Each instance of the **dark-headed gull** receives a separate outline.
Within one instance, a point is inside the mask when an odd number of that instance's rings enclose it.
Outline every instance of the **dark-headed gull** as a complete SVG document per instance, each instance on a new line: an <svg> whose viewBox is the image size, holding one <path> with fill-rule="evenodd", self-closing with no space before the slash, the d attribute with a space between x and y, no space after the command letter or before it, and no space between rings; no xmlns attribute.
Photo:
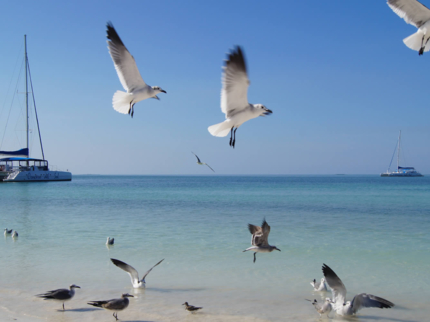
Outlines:
<svg viewBox="0 0 430 322"><path fill-rule="evenodd" d="M111 258L111 260L114 264L128 273L130 277L131 281L132 284L134 288L144 288L146 283L145 280L146 276L150 273L152 269L161 263L164 259L160 261L151 268L143 275L142 279L139 279L138 273L136 269L126 263L116 259Z"/></svg>
<svg viewBox="0 0 430 322"><path fill-rule="evenodd" d="M185 305L185 309L188 311L193 312L197 311L203 308L204 307L198 307L191 305L187 304L189 303L187 302L186 302L181 305Z"/></svg>
<svg viewBox="0 0 430 322"><path fill-rule="evenodd" d="M46 293L36 295L37 297L44 298L44 300L49 300L51 299L63 302L62 306L65 311L64 302L69 300L72 299L75 294L75 288L80 288L80 287L74 284L70 285L69 289L58 289L46 292Z"/></svg>
<svg viewBox="0 0 430 322"><path fill-rule="evenodd" d="M254 264L256 260L256 253L259 252L265 253L266 252L271 252L274 250L282 251L275 246L269 245L268 240L268 236L270 232L270 227L264 218L261 227L250 224L248 224L248 229L252 235L251 244L253 245L242 252L250 251L254 251Z"/></svg>
<svg viewBox="0 0 430 322"><path fill-rule="evenodd" d="M229 55L223 68L221 99L221 110L227 116L224 122L210 126L208 130L213 136L224 137L231 133L230 146L235 147L236 135L236 130L245 122L256 117L269 115L273 112L261 104L251 104L248 102L247 93L250 82L247 75L246 65L243 53L241 47L237 46Z"/></svg>
<svg viewBox="0 0 430 322"><path fill-rule="evenodd" d="M113 26L111 22L107 22L107 38L111 41L107 41L109 51L119 78L122 85L127 92L119 91L116 92L113 97L113 108L120 113L125 114L130 114L133 118L135 103L150 98L160 99L157 96L158 93L165 93L167 92L157 86L150 86L145 83L141 76L134 59L125 46Z"/></svg>
<svg viewBox="0 0 430 322"><path fill-rule="evenodd" d="M320 315L320 318L323 314L327 314L327 318L328 316L332 310L332 305L331 300L330 298L326 298L324 302L321 304L318 303L316 299L315 298L313 302L309 300L308 301L312 302L312 304L316 310Z"/></svg>
<svg viewBox="0 0 430 322"><path fill-rule="evenodd" d="M408 23L418 28L417 32L408 37L403 40L406 46L413 50L419 51L419 56L430 50L430 45L429 41L430 37L430 9L419 2L415 0L388 0L387 3L390 8L400 17L404 19Z"/></svg>
<svg viewBox="0 0 430 322"><path fill-rule="evenodd" d="M323 277L320 282L317 282L315 278L312 282L309 283L313 286L315 292L316 291L327 291L327 288L325 282L325 277Z"/></svg>
<svg viewBox="0 0 430 322"><path fill-rule="evenodd" d="M128 297L134 297L134 296L127 293L121 295L121 298L102 301L91 301L86 304L88 304L97 307L103 308L109 310L114 311L113 316L114 316L116 320L118 320L117 316L117 312L123 310L128 307L129 303L129 301Z"/></svg>
<svg viewBox="0 0 430 322"><path fill-rule="evenodd" d="M215 171L206 163L201 162L199 158L196 154L192 152L196 157L197 159L197 164L201 165L205 165L209 167L214 173Z"/></svg>
<svg viewBox="0 0 430 322"><path fill-rule="evenodd" d="M394 306L393 303L385 299L370 294L362 293L355 296L352 301L345 301L347 292L345 287L343 283L333 270L324 263L322 269L327 282L327 283L332 290L333 296L333 308L336 313L343 316L356 314L358 310L368 307L383 308L390 308Z"/></svg>

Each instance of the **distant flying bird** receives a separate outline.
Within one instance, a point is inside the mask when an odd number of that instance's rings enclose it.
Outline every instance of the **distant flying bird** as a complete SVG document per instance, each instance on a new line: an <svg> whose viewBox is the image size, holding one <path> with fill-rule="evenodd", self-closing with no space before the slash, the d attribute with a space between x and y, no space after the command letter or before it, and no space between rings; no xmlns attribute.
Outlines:
<svg viewBox="0 0 430 322"><path fill-rule="evenodd" d="M315 298L313 302L309 300L308 301L312 302L312 304L316 310L320 315L320 318L323 314L327 314L327 318L328 316L332 310L332 304L330 298L326 298L322 305L318 303L316 299Z"/></svg>
<svg viewBox="0 0 430 322"><path fill-rule="evenodd" d="M252 235L251 244L253 245L242 252L250 251L250 250L254 251L254 264L256 260L256 252L260 252L264 253L267 252L271 252L275 250L282 251L275 246L269 245L268 240L268 236L270 232L270 227L264 218L261 227L250 224L248 224L248 229Z"/></svg>
<svg viewBox="0 0 430 322"><path fill-rule="evenodd" d="M201 165L205 165L209 167L214 173L215 171L206 163L201 162L199 158L196 154L192 152L196 157L197 159L197 164Z"/></svg>
<svg viewBox="0 0 430 322"><path fill-rule="evenodd" d="M325 282L325 277L323 277L320 282L317 282L315 279L311 282L309 283L313 286L314 290L315 291L327 291L327 288Z"/></svg>
<svg viewBox="0 0 430 322"><path fill-rule="evenodd" d="M241 47L237 46L229 55L224 67L223 68L221 99L221 110L226 116L226 121L209 127L208 130L213 136L226 137L230 131L230 146L235 147L236 135L237 129L245 122L256 117L269 115L273 112L261 104L249 104L247 97L247 92L250 82L248 78L244 56Z"/></svg>
<svg viewBox="0 0 430 322"><path fill-rule="evenodd" d="M358 310L368 307L382 308L390 308L394 306L393 303L385 299L370 294L362 293L355 296L352 301L345 301L347 291L343 283L333 270L324 263L322 269L327 282L327 283L332 290L333 296L333 303L332 305L335 312L340 315L344 316L356 314Z"/></svg>
<svg viewBox="0 0 430 322"><path fill-rule="evenodd" d="M417 50L420 55L430 50L430 46L429 42L430 36L430 9L419 2L415 0L388 0L387 4L398 16L406 21L406 23L410 24L418 28L417 32L408 37L403 40L406 46L413 50Z"/></svg>
<svg viewBox="0 0 430 322"><path fill-rule="evenodd" d="M70 285L69 289L58 289L46 292L46 293L36 295L37 297L44 298L44 300L49 300L51 299L63 302L62 306L65 311L64 302L69 300L73 298L75 294L75 288L80 288L80 287L74 284Z"/></svg>
<svg viewBox="0 0 430 322"><path fill-rule="evenodd" d="M113 108L120 113L125 114L130 114L133 118L135 103L150 98L160 99L157 96L158 93L165 93L167 92L157 86L148 86L143 80L137 67L133 56L129 52L118 35L111 22L107 22L107 38L111 41L107 41L109 51L119 78L122 85L127 92L119 91L116 92L113 97Z"/></svg>
<svg viewBox="0 0 430 322"><path fill-rule="evenodd" d="M129 301L128 297L134 297L134 296L127 293L123 294L122 294L121 298L108 300L100 301L91 301L86 304L88 304L97 307L103 308L109 310L114 311L113 316L114 316L116 320L118 320L117 313L119 311L121 311L128 307L129 303Z"/></svg>
<svg viewBox="0 0 430 322"><path fill-rule="evenodd" d="M107 237L106 245L110 246L108 245L114 245L114 238Z"/></svg>
<svg viewBox="0 0 430 322"><path fill-rule="evenodd" d="M152 269L161 263L164 259L163 259L156 264L146 272L140 280L139 279L138 273L136 269L126 263L116 259L111 258L111 260L114 264L128 273L130 277L131 281L132 284L134 288L144 288L146 284L145 280L146 276L150 273Z"/></svg>
<svg viewBox="0 0 430 322"><path fill-rule="evenodd" d="M185 309L188 311L192 312L192 313L199 310L203 308L204 307L198 307L191 305L187 304L189 303L187 302L186 302L181 305L185 305Z"/></svg>
<svg viewBox="0 0 430 322"><path fill-rule="evenodd" d="M4 234L5 236L8 235L12 234L13 230L11 228L10 230L6 228L4 230Z"/></svg>

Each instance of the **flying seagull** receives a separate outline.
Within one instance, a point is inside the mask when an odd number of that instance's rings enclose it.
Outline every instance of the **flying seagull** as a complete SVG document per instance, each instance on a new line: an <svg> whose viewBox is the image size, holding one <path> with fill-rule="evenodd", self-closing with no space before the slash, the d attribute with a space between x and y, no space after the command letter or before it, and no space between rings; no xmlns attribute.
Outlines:
<svg viewBox="0 0 430 322"><path fill-rule="evenodd" d="M245 122L256 117L268 115L273 112L261 104L249 104L247 97L247 92L250 82L247 75L246 65L242 49L238 46L230 52L223 68L221 99L221 110L226 116L226 121L209 127L208 130L213 136L224 137L230 133L230 146L235 147L236 135L237 129Z"/></svg>
<svg viewBox="0 0 430 322"><path fill-rule="evenodd" d="M188 311L192 312L192 313L197 311L203 308L204 307L198 307L191 305L187 304L189 303L187 302L186 302L181 305L185 305L185 309Z"/></svg>
<svg viewBox="0 0 430 322"><path fill-rule="evenodd" d="M128 307L129 303L129 301L128 297L134 297L134 296L127 293L123 294L122 294L121 298L108 300L104 301L91 301L86 304L88 304L97 307L103 308L105 309L114 311L113 316L114 316L116 320L118 320L117 316L117 312L123 310Z"/></svg>
<svg viewBox="0 0 430 322"><path fill-rule="evenodd" d="M126 92L118 91L113 95L113 108L118 112L124 114L130 114L133 118L135 103L150 98L159 99L157 95L159 93L166 93L166 91L157 86L149 86L143 80L137 67L133 56L129 52L120 38L113 26L111 22L107 22L107 38L111 41L107 41L109 52L111 56L120 81Z"/></svg>
<svg viewBox="0 0 430 322"><path fill-rule="evenodd" d="M418 28L417 32L408 37L403 40L406 46L413 50L418 51L419 55L423 55L423 53L430 50L430 46L429 42L430 36L430 9L419 2L415 0L388 0L387 4L398 16L406 21L406 23L410 24Z"/></svg>
<svg viewBox="0 0 430 322"><path fill-rule="evenodd" d="M152 269L161 263L164 259L163 259L156 264L151 268L143 275L142 279L139 280L138 273L136 269L126 263L116 259L111 258L111 260L114 264L128 273L130 277L131 281L132 284L134 288L144 288L146 283L145 280L146 276L150 273Z"/></svg>
<svg viewBox="0 0 430 322"><path fill-rule="evenodd" d="M358 310L367 307L386 308L390 308L394 306L393 303L385 299L370 294L362 293L355 296L352 301L345 302L346 295L347 291L343 283L333 270L324 263L322 269L327 282L327 283L332 290L333 296L333 302L332 306L336 313L343 316L356 314Z"/></svg>
<svg viewBox="0 0 430 322"><path fill-rule="evenodd" d="M65 311L64 302L69 300L72 299L75 294L75 288L79 288L81 287L74 284L71 285L70 285L69 289L58 289L46 292L46 293L36 295L36 296L44 299L45 300L49 300L51 299L63 302L62 306Z"/></svg>
<svg viewBox="0 0 430 322"><path fill-rule="evenodd" d="M320 282L317 282L315 279L311 282L309 283L313 286L314 290L315 291L327 291L327 288L325 282L325 277L323 277Z"/></svg>
<svg viewBox="0 0 430 322"><path fill-rule="evenodd" d="M259 252L265 253L266 252L271 252L275 250L282 251L275 246L269 245L268 240L268 236L270 232L270 227L264 218L261 227L250 224L248 224L248 229L252 235L251 244L253 245L242 252L250 251L250 250L254 251L254 264L256 260L256 253Z"/></svg>
<svg viewBox="0 0 430 322"><path fill-rule="evenodd" d="M114 245L114 238L107 237L106 245L110 246L108 245Z"/></svg>
<svg viewBox="0 0 430 322"><path fill-rule="evenodd" d="M313 302L309 300L308 301L312 302L312 304L316 310L320 315L320 318L323 314L327 314L327 318L328 316L332 310L332 305L331 300L330 298L326 298L326 299L321 306L315 298Z"/></svg>
<svg viewBox="0 0 430 322"><path fill-rule="evenodd" d="M201 162L199 158L196 154L192 152L196 157L197 159L197 164L201 165L205 165L209 167L214 173L215 171L206 163Z"/></svg>
<svg viewBox="0 0 430 322"><path fill-rule="evenodd" d="M10 230L6 228L4 230L4 234L5 236L8 235L12 234L13 230L11 228Z"/></svg>

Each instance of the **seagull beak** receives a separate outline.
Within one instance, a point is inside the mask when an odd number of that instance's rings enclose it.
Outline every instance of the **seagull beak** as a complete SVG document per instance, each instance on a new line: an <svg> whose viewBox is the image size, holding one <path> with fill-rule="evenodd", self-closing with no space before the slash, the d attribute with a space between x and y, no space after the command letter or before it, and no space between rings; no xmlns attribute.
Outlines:
<svg viewBox="0 0 430 322"><path fill-rule="evenodd" d="M275 247L276 250L281 251L280 249L276 248Z"/></svg>
<svg viewBox="0 0 430 322"><path fill-rule="evenodd" d="M267 109L265 109L264 115L269 115L273 113L271 110Z"/></svg>
<svg viewBox="0 0 430 322"><path fill-rule="evenodd" d="M168 93L164 90L161 90L162 93Z"/></svg>
<svg viewBox="0 0 430 322"><path fill-rule="evenodd" d="M82 288L79 286L75 286L75 288Z"/></svg>

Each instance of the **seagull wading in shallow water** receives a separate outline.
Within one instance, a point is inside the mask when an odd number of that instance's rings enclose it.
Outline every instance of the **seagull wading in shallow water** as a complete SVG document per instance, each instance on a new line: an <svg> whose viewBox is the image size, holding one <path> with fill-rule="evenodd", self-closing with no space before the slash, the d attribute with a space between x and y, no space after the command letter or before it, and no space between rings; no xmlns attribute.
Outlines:
<svg viewBox="0 0 430 322"><path fill-rule="evenodd" d="M114 238L107 237L106 245L110 246L108 245L114 245Z"/></svg>
<svg viewBox="0 0 430 322"><path fill-rule="evenodd" d="M136 269L126 263L116 259L111 258L111 260L114 264L128 273L130 277L131 281L132 284L134 288L145 288L146 283L145 280L146 276L150 273L152 269L161 263L164 259L163 259L156 264L151 268L143 275L142 279L139 280L138 273Z"/></svg>
<svg viewBox="0 0 430 322"><path fill-rule="evenodd" d="M197 159L197 164L201 165L205 165L209 167L214 173L215 171L206 163L201 162L198 156L192 152L196 157Z"/></svg>
<svg viewBox="0 0 430 322"><path fill-rule="evenodd" d="M342 316L349 316L357 313L357 311L363 308L369 307L382 308L390 308L394 306L393 303L385 299L370 294L362 293L355 296L352 301L345 302L346 294L347 293L346 288L341 280L331 268L324 263L322 269L328 285L332 289L333 297L332 307L336 313Z"/></svg>
<svg viewBox="0 0 430 322"><path fill-rule="evenodd" d="M315 298L313 302L309 300L308 301L312 302L312 304L316 310L320 315L320 318L323 314L327 314L327 318L328 316L332 310L332 306L330 298L326 298L322 305L319 304Z"/></svg>
<svg viewBox="0 0 430 322"><path fill-rule="evenodd" d="M248 224L249 231L252 235L251 243L253 246L246 249L242 252L250 251L254 251L254 264L256 260L256 253L259 252L265 253L266 252L271 252L275 250L282 251L275 246L268 245L268 236L270 232L270 227L267 223L265 219L264 219L261 227L250 224Z"/></svg>
<svg viewBox="0 0 430 322"><path fill-rule="evenodd" d="M86 304L88 304L97 307L103 308L109 310L114 311L113 316L114 316L116 320L118 320L117 313L119 311L123 310L128 307L129 303L129 301L128 297L134 297L134 296L127 293L123 294L122 294L121 298L102 301L91 301Z"/></svg>
<svg viewBox="0 0 430 322"><path fill-rule="evenodd" d="M229 55L223 68L221 99L221 110L226 116L226 121L209 127L208 130L213 136L224 137L230 133L230 146L235 147L236 135L237 129L245 122L256 117L269 115L273 112L261 104L249 104L247 97L247 92L250 82L248 78L244 56L241 48L237 46Z"/></svg>
<svg viewBox="0 0 430 322"><path fill-rule="evenodd" d="M187 304L189 303L187 302L186 302L181 305L185 305L185 309L188 311L192 312L192 313L197 311L203 308L204 307L198 307L191 305Z"/></svg>
<svg viewBox="0 0 430 322"><path fill-rule="evenodd" d="M63 307L63 311L65 310L64 303L64 302L69 300L73 298L75 294L75 288L81 288L73 283L72 285L70 285L69 289L58 289L46 292L46 293L36 295L36 296L44 299L45 300L49 300L51 299L63 302L62 307Z"/></svg>
<svg viewBox="0 0 430 322"><path fill-rule="evenodd" d="M125 46L113 26L111 22L107 22L107 38L111 41L107 41L109 51L119 78L122 85L127 92L119 91L116 92L113 97L113 108L118 112L124 114L130 114L133 118L135 103L150 98L159 99L157 94L167 92L157 86L150 86L145 83L141 76L134 59Z"/></svg>
<svg viewBox="0 0 430 322"><path fill-rule="evenodd" d="M403 40L406 46L413 50L417 50L420 55L430 50L430 45L429 41L430 37L430 9L419 2L415 0L388 0L387 4L399 17L404 19L408 23L418 28L417 32L408 37Z"/></svg>
<svg viewBox="0 0 430 322"><path fill-rule="evenodd" d="M315 292L316 291L327 291L327 288L325 282L325 277L323 277L320 282L317 282L315 278L312 282L309 283L313 286Z"/></svg>

